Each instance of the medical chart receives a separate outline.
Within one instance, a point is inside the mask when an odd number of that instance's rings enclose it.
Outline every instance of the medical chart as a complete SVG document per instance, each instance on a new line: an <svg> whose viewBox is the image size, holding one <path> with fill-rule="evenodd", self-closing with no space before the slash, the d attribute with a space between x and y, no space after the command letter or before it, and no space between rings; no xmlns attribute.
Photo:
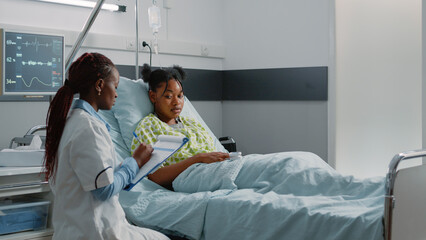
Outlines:
<svg viewBox="0 0 426 240"><path fill-rule="evenodd" d="M139 171L135 177L131 182L131 184L124 190L129 190L140 181L140 180L156 170L157 168L186 143L190 140L185 137L178 136L162 135L157 136L157 142L153 146L154 150L149 161L141 167Z"/></svg>

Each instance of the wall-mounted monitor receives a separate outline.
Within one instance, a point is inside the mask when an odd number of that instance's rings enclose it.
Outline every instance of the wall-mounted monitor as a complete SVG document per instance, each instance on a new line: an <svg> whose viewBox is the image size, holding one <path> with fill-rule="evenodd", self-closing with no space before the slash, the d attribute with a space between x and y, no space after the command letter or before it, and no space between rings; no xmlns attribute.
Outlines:
<svg viewBox="0 0 426 240"><path fill-rule="evenodd" d="M1 67L0 71L1 89L1 95L18 95L31 97L36 95L40 96L51 95L55 94L59 88L63 85L64 77L64 35L4 29L1 29Z"/></svg>

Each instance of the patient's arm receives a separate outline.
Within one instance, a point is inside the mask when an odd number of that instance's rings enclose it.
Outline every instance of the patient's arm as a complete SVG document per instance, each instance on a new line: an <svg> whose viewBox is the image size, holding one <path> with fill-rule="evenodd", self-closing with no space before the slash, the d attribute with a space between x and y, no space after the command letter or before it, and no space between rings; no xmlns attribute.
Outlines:
<svg viewBox="0 0 426 240"><path fill-rule="evenodd" d="M195 163L211 163L226 160L224 159L229 158L229 154L221 152L212 152L210 153L203 153L197 154L184 160L174 164L162 167L153 173L148 176L150 180L168 189L172 189L172 183L177 176L190 166Z"/></svg>

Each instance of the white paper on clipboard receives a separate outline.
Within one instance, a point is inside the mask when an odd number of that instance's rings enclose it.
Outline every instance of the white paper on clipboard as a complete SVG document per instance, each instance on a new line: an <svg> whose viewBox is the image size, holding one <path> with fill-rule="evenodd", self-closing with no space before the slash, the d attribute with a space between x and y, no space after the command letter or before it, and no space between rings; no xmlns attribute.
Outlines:
<svg viewBox="0 0 426 240"><path fill-rule="evenodd" d="M157 142L153 146L154 150L152 154L151 158L147 163L142 166L137 174L129 186L126 190L129 190L143 178L149 174L153 172L165 161L185 144L190 140L185 137L178 136L162 135L157 136Z"/></svg>

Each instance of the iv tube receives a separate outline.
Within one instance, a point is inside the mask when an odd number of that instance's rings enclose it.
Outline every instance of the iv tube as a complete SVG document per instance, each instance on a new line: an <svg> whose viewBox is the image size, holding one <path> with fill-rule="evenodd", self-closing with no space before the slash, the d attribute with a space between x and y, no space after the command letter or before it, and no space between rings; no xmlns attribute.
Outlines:
<svg viewBox="0 0 426 240"><path fill-rule="evenodd" d="M154 38L153 45L155 54L159 55L158 54L158 31L161 26L161 20L160 9L155 5L156 1L154 0L153 2L153 6L151 6L148 10L149 21L149 25L152 29Z"/></svg>

